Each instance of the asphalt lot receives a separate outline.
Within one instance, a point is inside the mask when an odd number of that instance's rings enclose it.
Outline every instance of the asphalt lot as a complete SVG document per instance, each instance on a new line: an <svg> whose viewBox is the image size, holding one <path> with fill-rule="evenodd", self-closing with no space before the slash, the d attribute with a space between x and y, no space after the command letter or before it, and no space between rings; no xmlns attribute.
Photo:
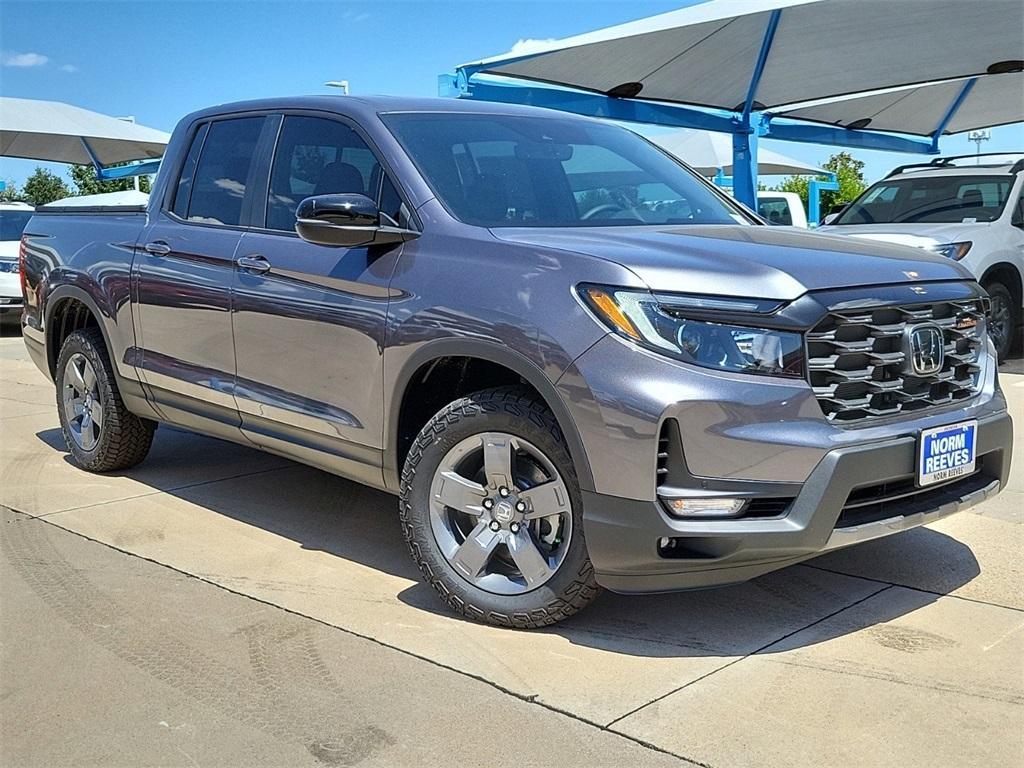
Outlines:
<svg viewBox="0 0 1024 768"><path fill-rule="evenodd" d="M697 763L708 766L1020 766L1024 761L1024 369L1017 359L1002 377L1018 425L1014 475L1006 492L983 505L930 526L813 560L742 586L703 592L632 598L606 594L583 615L552 629L527 633L478 626L449 615L419 579L401 541L393 497L266 454L161 426L148 461L121 476L87 475L69 464L58 427L52 387L26 358L20 337L0 339L0 632L0 765L488 765L629 766Z"/></svg>

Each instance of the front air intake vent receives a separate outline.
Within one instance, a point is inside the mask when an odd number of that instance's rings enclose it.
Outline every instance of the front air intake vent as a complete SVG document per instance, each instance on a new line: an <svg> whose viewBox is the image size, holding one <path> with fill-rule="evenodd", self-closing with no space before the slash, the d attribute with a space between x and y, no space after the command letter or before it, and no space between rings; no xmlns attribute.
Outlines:
<svg viewBox="0 0 1024 768"><path fill-rule="evenodd" d="M670 421L665 421L662 426L659 436L657 451L656 476L656 485L659 487L665 483L669 471L668 466L669 458L670 442L668 430L669 430Z"/></svg>

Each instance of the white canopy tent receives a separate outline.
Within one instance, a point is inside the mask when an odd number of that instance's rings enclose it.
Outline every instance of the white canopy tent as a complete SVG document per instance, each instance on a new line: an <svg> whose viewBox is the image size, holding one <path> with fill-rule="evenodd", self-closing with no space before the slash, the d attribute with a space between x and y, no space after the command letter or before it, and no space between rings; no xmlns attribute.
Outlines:
<svg viewBox="0 0 1024 768"><path fill-rule="evenodd" d="M889 90L885 92L783 110L778 115L785 117L843 126L869 127L873 130L894 131L912 135L929 136L942 121L950 106L963 93L962 102L944 126L944 133L958 133L1017 122L1024 118L1024 73L1017 72Z"/></svg>
<svg viewBox="0 0 1024 768"><path fill-rule="evenodd" d="M94 165L100 170L104 166L136 160L150 160L162 157L170 137L168 133L59 102L0 97L0 156L64 163Z"/></svg>
<svg viewBox="0 0 1024 768"><path fill-rule="evenodd" d="M670 133L646 135L648 139L688 164L704 176L713 177L720 171L730 177L733 172L732 141L725 134L687 129L681 129ZM760 148L758 155L758 175L824 175L829 173L823 169L766 148Z"/></svg>
<svg viewBox="0 0 1024 768"><path fill-rule="evenodd" d="M1024 53L1024 4L1017 0L898 0L714 0L701 4L566 39L538 42L526 55L513 52L465 65L477 71L560 84L607 94L629 83L632 97L741 111L747 99L765 33L774 12L778 12L769 55L764 59L754 98L762 109L898 86L989 74L993 66L1020 61Z"/></svg>
<svg viewBox="0 0 1024 768"><path fill-rule="evenodd" d="M1024 67L1024 4L1018 0L766 0L713 0L690 7L561 40L538 41L502 55L465 64L442 87L460 97L533 104L616 119L732 133L736 196L751 206L756 188L756 158L758 137L907 152L935 153L942 134L968 124L986 123L994 112L1004 121L1024 120L1018 74ZM927 92L935 102L924 115L890 107L887 133L875 130L875 120L863 124L864 112L853 113L844 97L956 79L958 87ZM814 122L796 113L779 118L790 106L822 101L815 108ZM967 107L979 110L975 117L961 117Z"/></svg>

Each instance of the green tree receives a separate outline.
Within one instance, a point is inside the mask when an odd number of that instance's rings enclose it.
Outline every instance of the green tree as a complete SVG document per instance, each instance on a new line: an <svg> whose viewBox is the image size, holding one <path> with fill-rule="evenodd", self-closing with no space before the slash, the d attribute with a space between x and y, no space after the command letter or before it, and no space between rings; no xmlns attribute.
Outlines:
<svg viewBox="0 0 1024 768"><path fill-rule="evenodd" d="M826 212L833 206L850 202L858 197L866 187L863 174L864 162L854 158L847 152L839 152L831 156L824 164L825 169L835 173L839 186L839 191L822 191L820 198L821 211ZM775 191L793 192L799 194L805 207L808 205L809 176L790 176L777 186ZM818 177L823 180L827 177Z"/></svg>
<svg viewBox="0 0 1024 768"><path fill-rule="evenodd" d="M112 180L98 180L94 167L86 165L74 165L71 169L71 176L77 191L76 195L89 195L129 190L134 188L134 183L132 178ZM150 193L150 179L143 175L140 179L140 191Z"/></svg>
<svg viewBox="0 0 1024 768"><path fill-rule="evenodd" d="M37 166L32 175L26 180L22 192L23 198L28 202L37 206L70 196L71 192L65 181L55 174L41 167Z"/></svg>
<svg viewBox="0 0 1024 768"><path fill-rule="evenodd" d="M25 201L25 195L17 186L13 179L6 179L4 188L0 190L0 203L18 202Z"/></svg>

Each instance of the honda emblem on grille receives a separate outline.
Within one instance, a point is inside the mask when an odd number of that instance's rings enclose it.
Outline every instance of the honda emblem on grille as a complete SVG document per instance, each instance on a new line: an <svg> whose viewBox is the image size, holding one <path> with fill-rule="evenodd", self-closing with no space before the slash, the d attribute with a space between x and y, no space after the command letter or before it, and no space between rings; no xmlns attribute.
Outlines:
<svg viewBox="0 0 1024 768"><path fill-rule="evenodd" d="M944 363L944 340L942 330L934 324L920 324L906 328L902 345L905 356L904 368L907 373L917 376L925 376L932 375L941 371Z"/></svg>

